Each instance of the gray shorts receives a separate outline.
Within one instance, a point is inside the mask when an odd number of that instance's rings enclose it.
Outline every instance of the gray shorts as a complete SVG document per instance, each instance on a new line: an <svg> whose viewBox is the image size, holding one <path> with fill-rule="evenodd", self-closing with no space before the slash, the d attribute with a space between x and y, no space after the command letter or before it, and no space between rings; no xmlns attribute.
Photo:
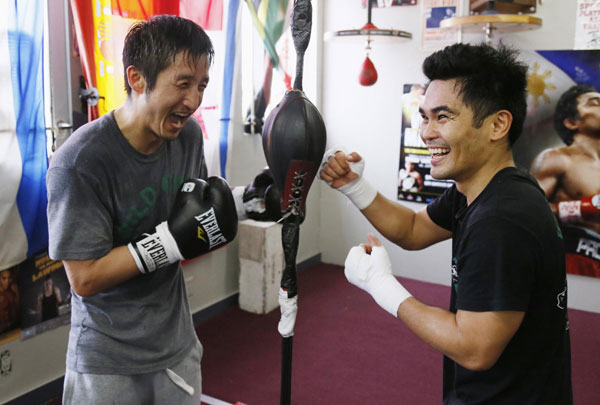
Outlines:
<svg viewBox="0 0 600 405"><path fill-rule="evenodd" d="M164 404L199 405L201 400L201 370L200 365L203 349L199 342L183 360L174 367L156 372L136 375L82 374L67 368L64 382L63 399L63 405L115 405L119 404L128 405L160 405Z"/></svg>

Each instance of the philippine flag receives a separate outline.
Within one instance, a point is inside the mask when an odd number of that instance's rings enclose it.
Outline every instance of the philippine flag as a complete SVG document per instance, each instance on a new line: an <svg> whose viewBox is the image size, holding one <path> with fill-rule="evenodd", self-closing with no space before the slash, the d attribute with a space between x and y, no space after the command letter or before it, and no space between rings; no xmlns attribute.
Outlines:
<svg viewBox="0 0 600 405"><path fill-rule="evenodd" d="M45 179L48 164L44 115L43 88L43 57L44 7L40 7L40 2L35 0L4 0L0 9L0 212L0 269L8 268L23 261L29 256L47 247L48 239L46 208L47 203Z"/></svg>
<svg viewBox="0 0 600 405"><path fill-rule="evenodd" d="M545 50L543 51L526 51L521 53L521 59L529 66L527 92L528 90L528 105L527 116L523 130L523 134L514 146L513 151L516 163L522 167L529 168L532 161L542 150L564 145L553 126L553 117L557 102L562 94L572 86L578 84L590 85L600 90L600 50Z"/></svg>

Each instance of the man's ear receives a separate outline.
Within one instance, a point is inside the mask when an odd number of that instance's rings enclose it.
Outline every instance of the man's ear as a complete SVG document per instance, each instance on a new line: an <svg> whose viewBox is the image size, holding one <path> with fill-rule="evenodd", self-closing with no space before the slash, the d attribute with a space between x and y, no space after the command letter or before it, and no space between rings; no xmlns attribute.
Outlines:
<svg viewBox="0 0 600 405"><path fill-rule="evenodd" d="M578 129L578 120L570 118L565 118L563 121L563 125L568 129L572 131L574 131Z"/></svg>
<svg viewBox="0 0 600 405"><path fill-rule="evenodd" d="M491 134L490 138L493 142L501 139L507 135L510 129L512 124L513 118L512 114L507 110L501 110L493 114L491 124Z"/></svg>
<svg viewBox="0 0 600 405"><path fill-rule="evenodd" d="M133 91L139 94L143 94L146 89L146 83L145 78L141 72L134 66L130 65L127 69L127 79L130 86Z"/></svg>

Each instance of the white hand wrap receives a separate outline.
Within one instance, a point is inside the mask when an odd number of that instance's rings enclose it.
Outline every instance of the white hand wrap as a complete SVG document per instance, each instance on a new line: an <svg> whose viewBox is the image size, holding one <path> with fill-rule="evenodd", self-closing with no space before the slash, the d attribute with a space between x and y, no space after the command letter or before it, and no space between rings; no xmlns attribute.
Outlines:
<svg viewBox="0 0 600 405"><path fill-rule="evenodd" d="M291 298L287 298L287 292L280 288L278 296L278 300L280 307L281 313L281 317L278 326L278 330L282 337L288 337L293 336L294 332L293 331L295 324L296 317L298 308L297 307L297 301L298 297L297 295Z"/></svg>
<svg viewBox="0 0 600 405"><path fill-rule="evenodd" d="M351 171L358 175L357 179L343 186L338 188L338 190L347 196L357 208L361 210L365 209L372 203L378 193L362 175L365 164L364 158L359 161L357 162L348 162ZM326 164L330 157L334 157L336 153L340 151L347 155L350 153L343 147L337 146L330 149L325 153L321 166L322 167ZM326 182L330 185L332 183Z"/></svg>
<svg viewBox="0 0 600 405"><path fill-rule="evenodd" d="M175 262L184 259L180 252L176 242L168 228L168 223L165 221L158 225L154 234L146 234L146 236L133 242L128 245L129 250L133 257L140 272L145 274L152 272L159 268Z"/></svg>
<svg viewBox="0 0 600 405"><path fill-rule="evenodd" d="M359 246L355 246L350 250L345 262L345 275L349 282L362 289L368 292L381 307L394 316L397 317L398 308L403 301L412 296L398 281L393 275L391 263L387 252L383 246L373 246L372 251L370 255L366 253L363 247Z"/></svg>
<svg viewBox="0 0 600 405"><path fill-rule="evenodd" d="M245 205L243 201L243 195L245 190L245 186L240 186L232 188L232 193L234 200L235 205L238 218L239 221L243 220L248 219L246 212Z"/></svg>

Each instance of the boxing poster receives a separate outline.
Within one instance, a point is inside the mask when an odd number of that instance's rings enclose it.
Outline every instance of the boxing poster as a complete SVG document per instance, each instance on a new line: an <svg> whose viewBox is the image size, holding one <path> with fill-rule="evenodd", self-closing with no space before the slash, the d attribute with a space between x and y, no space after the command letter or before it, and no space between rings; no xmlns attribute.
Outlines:
<svg viewBox="0 0 600 405"><path fill-rule="evenodd" d="M432 51L444 48L446 46L458 42L459 36L459 31L454 29L443 30L441 27L441 21L445 19L461 15L462 0L423 0L422 5L422 19L421 42L421 47L423 51Z"/></svg>
<svg viewBox="0 0 600 405"><path fill-rule="evenodd" d="M530 171L538 181L546 193L551 207L565 201L578 200L600 193L600 128L596 128L598 138L590 137L584 151L567 145L559 135L554 126L553 121L558 101L564 93L575 85L588 85L600 90L600 50L559 50L557 51L539 51L521 52L521 58L529 65L528 78L528 108L522 136L513 147L515 161L517 165ZM565 243L567 268L567 273L596 277L600 277L600 223L599 219L574 222L559 219L561 216L557 214ZM568 165L568 175L560 175L553 178L545 173L543 165L554 159L552 154L562 156L559 168ZM551 181L552 189L545 186L547 180ZM562 180L570 177L575 180L568 181Z"/></svg>
<svg viewBox="0 0 600 405"><path fill-rule="evenodd" d="M0 334L7 332L18 327L20 319L20 296L18 288L17 278L18 266L14 266L6 269L0 270Z"/></svg>
<svg viewBox="0 0 600 405"><path fill-rule="evenodd" d="M419 135L421 120L419 110L424 98L425 88L424 84L405 84L402 97L402 125L398 182L398 199L423 203L428 203L438 196L447 188L451 186L453 182L449 180L437 180L430 175L431 159L428 150Z"/></svg>
<svg viewBox="0 0 600 405"><path fill-rule="evenodd" d="M45 331L70 323L70 286L62 262L53 260L48 257L47 250L43 250L19 265L19 289L21 296L21 337L25 339L35 336Z"/></svg>

